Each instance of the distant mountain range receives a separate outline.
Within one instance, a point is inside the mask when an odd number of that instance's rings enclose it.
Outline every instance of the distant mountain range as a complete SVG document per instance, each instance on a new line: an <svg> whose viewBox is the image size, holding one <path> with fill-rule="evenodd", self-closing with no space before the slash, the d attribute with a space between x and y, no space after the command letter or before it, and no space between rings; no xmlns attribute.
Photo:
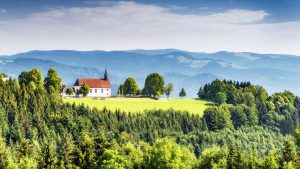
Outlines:
<svg viewBox="0 0 300 169"><path fill-rule="evenodd" d="M31 69L35 67L41 69L45 76L49 67L54 67L63 79L63 83L67 85L72 85L77 77L102 77L105 69L107 69L113 86L113 93L117 93L117 88L127 77L131 76L137 80L140 88L142 88L147 74L154 72L158 72L164 76L166 83L172 82L175 86L173 96L178 96L179 91L182 87L186 89L188 97L195 97L200 86L215 79L229 79L243 81L251 81L251 83L266 87L269 93L280 91L287 90L300 94L300 56L267 54L245 53L222 52L212 53L198 53L172 49L164 49L162 50L142 50L120 51L77 51L63 50L41 51L33 51L7 56L0 56L0 72L4 72L13 77L17 77L21 71Z"/></svg>

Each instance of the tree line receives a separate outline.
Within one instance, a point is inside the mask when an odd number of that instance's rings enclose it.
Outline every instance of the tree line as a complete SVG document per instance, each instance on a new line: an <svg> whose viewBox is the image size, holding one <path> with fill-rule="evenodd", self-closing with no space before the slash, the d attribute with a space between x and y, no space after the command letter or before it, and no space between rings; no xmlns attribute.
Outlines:
<svg viewBox="0 0 300 169"><path fill-rule="evenodd" d="M119 86L117 94L124 96L124 95L133 96L144 96L148 97L157 98L164 94L169 98L172 93L173 93L174 89L174 84L170 83L168 83L165 87L164 77L157 73L152 73L147 76L145 82L143 90L139 88L135 79L131 77L128 77L124 82L124 83ZM185 97L186 93L183 87L179 94L180 97Z"/></svg>
<svg viewBox="0 0 300 169"><path fill-rule="evenodd" d="M288 91L272 94L274 95L269 96L264 88L260 86L255 86L248 83L234 83L227 81L216 80L211 83L200 87L198 94L199 99L209 100L214 102L218 105L208 108L205 112L203 117L207 119L208 125L213 124L210 128L213 129L221 129L225 124L225 126L237 128L246 125L260 125L268 127L274 130L279 130L284 134L290 134L294 133L294 129L298 127L300 123L299 109L300 107L300 98L292 93ZM221 116L220 118L215 118L215 116Z"/></svg>
<svg viewBox="0 0 300 169"><path fill-rule="evenodd" d="M173 93L174 89L174 84L170 83L168 83L165 87L164 77L157 73L150 73L146 78L144 88L142 89L139 88L135 79L131 77L129 77L125 80L123 84L120 85L118 89L117 94L121 96L142 96L146 97L155 98L156 99L164 94L169 98L169 96ZM88 84L84 84L82 85L81 85L77 93L75 94L83 95L81 96L86 97L90 91L90 86L89 88ZM75 88L69 87L71 88L67 88L66 93L68 95L72 95L75 93L74 89ZM182 88L179 94L179 97L185 97L186 93L184 88Z"/></svg>
<svg viewBox="0 0 300 169"><path fill-rule="evenodd" d="M120 110L111 111L106 109L100 110L88 107L83 104L77 105L63 102L57 91L56 85L59 80L57 73L50 70L44 80L39 70L34 69L23 73L18 78L5 81L0 80L0 168L229 168L299 168L299 154L300 138L299 125L299 114L300 106L298 97L287 91L269 96L262 87L251 85L240 87L221 81L215 81L208 85L206 92L210 95L209 100L213 101L219 92L230 94L227 90L231 89L236 92L235 103L230 103L227 98L231 98L226 95L226 100L222 103L218 102L205 110L204 115L172 110L150 110L138 113L124 112Z"/></svg>

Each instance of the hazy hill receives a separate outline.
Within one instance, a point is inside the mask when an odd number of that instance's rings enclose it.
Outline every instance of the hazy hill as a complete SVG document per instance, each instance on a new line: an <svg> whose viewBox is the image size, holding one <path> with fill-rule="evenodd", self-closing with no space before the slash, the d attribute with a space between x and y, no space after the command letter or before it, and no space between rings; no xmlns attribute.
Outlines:
<svg viewBox="0 0 300 169"><path fill-rule="evenodd" d="M255 84L266 86L269 92L280 91L286 89L290 90L300 95L300 66L300 57L288 55L260 54L250 53L216 52L218 53L198 53L172 49L165 50L142 50L120 51L74 51L64 50L42 51L32 51L9 56L0 57L0 71L5 72L15 77L22 71L36 67L42 70L45 74L48 68L52 67L56 68L62 77L65 84L71 85L77 77L93 77L102 76L105 68L108 70L114 91L116 93L116 87L129 76L136 78L141 88L143 86L146 75L153 72L158 72L164 75L167 83L171 82L175 84L174 96L178 95L179 89L185 88L189 97L194 97L200 85L211 81L217 78L223 79L242 80L249 80Z"/></svg>

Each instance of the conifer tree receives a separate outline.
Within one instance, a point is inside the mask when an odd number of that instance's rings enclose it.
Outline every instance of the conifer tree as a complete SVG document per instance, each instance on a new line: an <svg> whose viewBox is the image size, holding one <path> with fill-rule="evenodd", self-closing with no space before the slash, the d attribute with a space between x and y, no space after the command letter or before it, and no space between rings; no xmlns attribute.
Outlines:
<svg viewBox="0 0 300 169"><path fill-rule="evenodd" d="M184 88L182 88L179 94L179 96L183 98L184 97L186 96L186 93Z"/></svg>
<svg viewBox="0 0 300 169"><path fill-rule="evenodd" d="M298 159L299 161L296 149L293 141L289 139L287 139L284 144L284 146L281 151L282 151L281 154L281 163L282 167L286 164L290 163L295 166L297 161Z"/></svg>
<svg viewBox="0 0 300 169"><path fill-rule="evenodd" d="M264 160L262 166L264 166L264 168L269 169L278 169L279 167L278 160L276 154L276 150L271 150L268 155Z"/></svg>
<svg viewBox="0 0 300 169"><path fill-rule="evenodd" d="M39 162L39 166L42 168L58 168L56 167L57 161L56 146L54 142L49 139L50 140L44 140L44 143L42 149L41 160Z"/></svg>

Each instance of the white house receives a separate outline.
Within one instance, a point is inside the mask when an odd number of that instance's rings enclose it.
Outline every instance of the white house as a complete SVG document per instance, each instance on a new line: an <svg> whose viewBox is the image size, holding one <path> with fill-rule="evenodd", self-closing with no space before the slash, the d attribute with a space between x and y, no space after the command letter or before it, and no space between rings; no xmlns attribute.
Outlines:
<svg viewBox="0 0 300 169"><path fill-rule="evenodd" d="M90 88L90 93L86 96L91 97L110 97L111 95L111 87L110 82L108 78L107 71L105 70L104 78L103 79L99 78L78 78L74 84L73 87L76 94L77 94L80 88L83 84L87 84Z"/></svg>

